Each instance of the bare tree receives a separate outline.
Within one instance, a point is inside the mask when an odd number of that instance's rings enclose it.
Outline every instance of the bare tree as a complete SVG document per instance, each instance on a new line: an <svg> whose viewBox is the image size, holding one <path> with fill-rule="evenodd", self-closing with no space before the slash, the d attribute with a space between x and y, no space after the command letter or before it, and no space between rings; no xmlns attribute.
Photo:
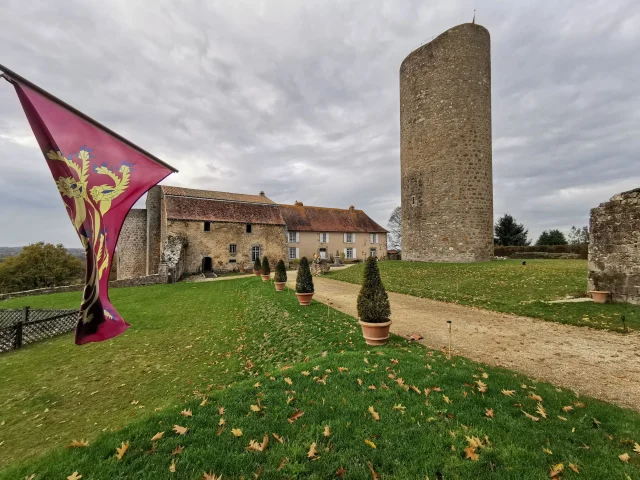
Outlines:
<svg viewBox="0 0 640 480"><path fill-rule="evenodd" d="M402 243L402 218L401 207L397 206L393 211L389 218L388 223L388 244L392 249L396 249L400 250Z"/></svg>

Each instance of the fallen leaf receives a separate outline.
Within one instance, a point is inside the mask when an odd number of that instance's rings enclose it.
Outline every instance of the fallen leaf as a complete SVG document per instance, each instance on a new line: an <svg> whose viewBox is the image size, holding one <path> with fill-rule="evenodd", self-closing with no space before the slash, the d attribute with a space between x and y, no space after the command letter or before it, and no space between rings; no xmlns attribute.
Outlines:
<svg viewBox="0 0 640 480"><path fill-rule="evenodd" d="M402 406L402 404L397 404L392 407L393 410L400 411L404 416L406 408L407 407Z"/></svg>
<svg viewBox="0 0 640 480"><path fill-rule="evenodd" d="M78 474L78 472L76 471L71 474L71 475L67 477L67 480L78 480L82 478L83 478L83 476Z"/></svg>
<svg viewBox="0 0 640 480"><path fill-rule="evenodd" d="M478 391L482 393L484 393L486 392L488 388L486 384L480 380L477 380L476 382Z"/></svg>
<svg viewBox="0 0 640 480"><path fill-rule="evenodd" d="M634 446L633 451L638 454L640 455L640 444L636 442L634 442Z"/></svg>
<svg viewBox="0 0 640 480"><path fill-rule="evenodd" d="M250 407L251 411L256 412L260 412L261 408L259 406L255 405L250 405Z"/></svg>
<svg viewBox="0 0 640 480"><path fill-rule="evenodd" d="M547 453L547 454L551 455L554 453L551 450L545 447L542 447L543 452Z"/></svg>
<svg viewBox="0 0 640 480"><path fill-rule="evenodd" d="M116 451L117 452L115 456L119 460L121 460L128 449L130 444L128 440L126 443L122 441L121 447L117 448Z"/></svg>
<svg viewBox="0 0 640 480"><path fill-rule="evenodd" d="M286 383L291 386L293 382L292 381L289 377L285 377L287 378L284 378L285 383Z"/></svg>
<svg viewBox="0 0 640 480"><path fill-rule="evenodd" d="M523 412L527 418L531 419L533 421L538 422L539 420L539 418L532 415L528 413L523 410Z"/></svg>
<svg viewBox="0 0 640 480"><path fill-rule="evenodd" d="M207 403L208 402L208 398L206 397L204 397L202 401L199 405L201 407L205 406Z"/></svg>
<svg viewBox="0 0 640 480"><path fill-rule="evenodd" d="M568 465L574 472L579 474L580 473L577 465L573 464L574 463L569 463Z"/></svg>
<svg viewBox="0 0 640 480"><path fill-rule="evenodd" d="M422 394L421 390L415 386L411 385L410 387L412 390L420 395Z"/></svg>
<svg viewBox="0 0 640 480"><path fill-rule="evenodd" d="M181 454L185 447L180 445L173 449L171 455L174 456L180 454Z"/></svg>
<svg viewBox="0 0 640 480"><path fill-rule="evenodd" d="M231 431L231 432L235 437L239 437L243 435L242 430L237 428L233 428Z"/></svg>
<svg viewBox="0 0 640 480"><path fill-rule="evenodd" d="M341 466L336 472L336 476L340 478L342 478L345 472L345 469Z"/></svg>
<svg viewBox="0 0 640 480"><path fill-rule="evenodd" d="M308 371L302 371L301 374L305 376L309 376L310 374L310 372Z"/></svg>
<svg viewBox="0 0 640 480"><path fill-rule="evenodd" d="M561 416L558 415L558 418L564 421L568 421L569 420L565 417Z"/></svg>
<svg viewBox="0 0 640 480"><path fill-rule="evenodd" d="M530 398L538 402L543 402L543 398L538 395L531 392L529 394L529 398Z"/></svg>
<svg viewBox="0 0 640 480"><path fill-rule="evenodd" d="M357 380L357 381L360 386L362 386L363 382L359 377Z"/></svg>
<svg viewBox="0 0 640 480"><path fill-rule="evenodd" d="M552 466L550 470L549 475L551 478L556 478L562 473L564 469L564 465L561 463L555 464L557 465Z"/></svg>
<svg viewBox="0 0 640 480"><path fill-rule="evenodd" d="M292 424L302 416L304 415L304 412L302 411L297 410L288 418L288 422L291 424Z"/></svg>
<svg viewBox="0 0 640 480"><path fill-rule="evenodd" d="M209 472L211 473L204 472L203 476L201 480L222 480L222 475L218 476L217 476L213 473Z"/></svg>
<svg viewBox="0 0 640 480"><path fill-rule="evenodd" d="M226 420L222 417L220 417L218 425L220 426L224 426L226 424Z"/></svg>
<svg viewBox="0 0 640 480"><path fill-rule="evenodd" d="M569 412L575 409L574 408L574 407L570 405L568 406L561 407L563 408L561 409L565 412Z"/></svg>
<svg viewBox="0 0 640 480"><path fill-rule="evenodd" d="M318 452L317 453L316 446L316 442L313 442L310 447L308 451L307 456L310 459L312 459L316 457Z"/></svg>
<svg viewBox="0 0 640 480"><path fill-rule="evenodd" d="M329 437L331 433L330 434L330 429L329 425L326 425L324 428L324 435L325 437Z"/></svg>
<svg viewBox="0 0 640 480"><path fill-rule="evenodd" d="M176 471L176 463L174 458L172 458L171 463L169 467L169 471L173 473L177 472Z"/></svg>
<svg viewBox="0 0 640 480"><path fill-rule="evenodd" d="M622 461L626 463L629 463L630 457L628 453L625 453L618 456L618 458Z"/></svg>
<svg viewBox="0 0 640 480"><path fill-rule="evenodd" d="M511 397L512 396L515 394L515 390L504 390L504 389L500 391L503 395Z"/></svg>
<svg viewBox="0 0 640 480"><path fill-rule="evenodd" d="M547 417L546 411L540 402L538 405L536 411L541 417L546 419Z"/></svg>
<svg viewBox="0 0 640 480"><path fill-rule="evenodd" d="M180 435L185 435L189 430L189 428L180 426L178 425L174 425L173 431Z"/></svg>
<svg viewBox="0 0 640 480"><path fill-rule="evenodd" d="M369 385L368 388L370 390L376 390L376 389L375 385Z"/></svg>
<svg viewBox="0 0 640 480"><path fill-rule="evenodd" d="M380 418L379 414L375 411L373 406L370 406L368 409L369 413L371 414L374 419L374 420L379 421L380 419Z"/></svg>
<svg viewBox="0 0 640 480"><path fill-rule="evenodd" d="M399 363L400 362L396 359L393 359L393 357L390 361L393 365L394 363L394 365Z"/></svg>
<svg viewBox="0 0 640 480"><path fill-rule="evenodd" d="M476 452L476 448L469 446L464 449L465 454L465 458L473 461L477 461L479 460L479 456Z"/></svg>
<svg viewBox="0 0 640 480"><path fill-rule="evenodd" d="M254 388L260 388L261 384L262 383L258 382L254 384Z"/></svg>
<svg viewBox="0 0 640 480"><path fill-rule="evenodd" d="M219 406L218 409L219 415L224 415L225 411L224 407Z"/></svg>
<svg viewBox="0 0 640 480"><path fill-rule="evenodd" d="M380 476L375 472L371 463L372 462L368 462L368 466L372 475L372 479L375 480L380 480Z"/></svg>
<svg viewBox="0 0 640 480"><path fill-rule="evenodd" d="M272 433L272 435L278 442L282 443L284 442L283 438L274 433Z"/></svg>
<svg viewBox="0 0 640 480"><path fill-rule="evenodd" d="M451 404L452 403L448 396L447 396L443 394L443 398L444 400L447 404Z"/></svg>
<svg viewBox="0 0 640 480"><path fill-rule="evenodd" d="M71 443L67 448L77 448L88 447L89 445L88 441L82 439L79 441L74 439Z"/></svg>
<svg viewBox="0 0 640 480"><path fill-rule="evenodd" d="M185 417L192 417L192 413L191 409L187 409L189 410L183 410L181 411L181 415Z"/></svg>
<svg viewBox="0 0 640 480"><path fill-rule="evenodd" d="M494 418L494 410L492 409L485 408L485 415L490 418Z"/></svg>
<svg viewBox="0 0 640 480"><path fill-rule="evenodd" d="M277 468L278 471L282 469L286 463L287 463L288 459L287 457L283 457Z"/></svg>
<svg viewBox="0 0 640 480"><path fill-rule="evenodd" d="M165 432L163 431L164 432L159 432L154 435L151 439L152 443L154 441L156 441L162 438Z"/></svg>
<svg viewBox="0 0 640 480"><path fill-rule="evenodd" d="M247 448L247 450L251 451L262 452L265 450L268 444L268 434L265 434L262 443L259 443L253 440L250 440L250 444Z"/></svg>
<svg viewBox="0 0 640 480"><path fill-rule="evenodd" d="M369 439L365 439L364 442L369 446L374 449L376 449L376 445L371 441Z"/></svg>

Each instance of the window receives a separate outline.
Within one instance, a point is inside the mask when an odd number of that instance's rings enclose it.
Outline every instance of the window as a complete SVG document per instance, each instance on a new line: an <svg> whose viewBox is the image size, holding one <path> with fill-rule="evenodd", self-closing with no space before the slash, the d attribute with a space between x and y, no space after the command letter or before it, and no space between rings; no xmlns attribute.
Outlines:
<svg viewBox="0 0 640 480"><path fill-rule="evenodd" d="M373 257L377 257L376 250L375 248L371 248L370 251L370 256Z"/></svg>
<svg viewBox="0 0 640 480"><path fill-rule="evenodd" d="M252 225L250 224L246 224L246 233L252 233Z"/></svg>
<svg viewBox="0 0 640 480"><path fill-rule="evenodd" d="M296 232L288 232L288 242L290 243L294 243L298 242L298 233Z"/></svg>
<svg viewBox="0 0 640 480"><path fill-rule="evenodd" d="M204 224L204 230L205 232L209 232L211 229L211 222L207 221L205 221Z"/></svg>
<svg viewBox="0 0 640 480"><path fill-rule="evenodd" d="M352 248L346 248L345 251L345 257L348 259L353 259L354 257L354 249Z"/></svg>
<svg viewBox="0 0 640 480"><path fill-rule="evenodd" d="M288 250L288 258L291 259L297 259L298 257L298 249L294 247L289 247Z"/></svg>
<svg viewBox="0 0 640 480"><path fill-rule="evenodd" d="M355 235L352 233L346 233L344 239L345 243L354 243L355 239Z"/></svg>
<svg viewBox="0 0 640 480"><path fill-rule="evenodd" d="M375 244L373 243L378 243L378 234L374 233L371 233L370 236L370 243Z"/></svg>
<svg viewBox="0 0 640 480"><path fill-rule="evenodd" d="M229 263L237 263L237 260L235 258L231 258L230 260L229 258Z"/></svg>
<svg viewBox="0 0 640 480"><path fill-rule="evenodd" d="M320 233L320 242L323 243L328 243L329 240L328 239L329 236L328 233Z"/></svg>
<svg viewBox="0 0 640 480"><path fill-rule="evenodd" d="M237 245L235 244L230 244L229 247L229 253L233 255L235 255L237 252Z"/></svg>
<svg viewBox="0 0 640 480"><path fill-rule="evenodd" d="M412 206L415 206L415 196L412 196Z"/></svg>
<svg viewBox="0 0 640 480"><path fill-rule="evenodd" d="M260 259L261 255L260 256L261 251L260 246L253 246L251 252L251 258L255 263L255 260Z"/></svg>

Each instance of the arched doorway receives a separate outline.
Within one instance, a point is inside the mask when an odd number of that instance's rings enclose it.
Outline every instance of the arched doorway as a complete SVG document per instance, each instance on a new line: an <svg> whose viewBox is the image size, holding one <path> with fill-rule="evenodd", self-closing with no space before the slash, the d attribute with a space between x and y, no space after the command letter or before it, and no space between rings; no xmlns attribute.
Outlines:
<svg viewBox="0 0 640 480"><path fill-rule="evenodd" d="M204 274L206 274L212 272L213 270L212 258L210 257L204 257L202 263L202 270Z"/></svg>

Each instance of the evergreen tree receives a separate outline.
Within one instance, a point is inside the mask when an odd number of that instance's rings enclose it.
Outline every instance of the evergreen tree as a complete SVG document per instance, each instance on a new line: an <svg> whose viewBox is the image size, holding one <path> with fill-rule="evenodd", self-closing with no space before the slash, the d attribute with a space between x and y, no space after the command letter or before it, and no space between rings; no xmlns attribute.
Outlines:
<svg viewBox="0 0 640 480"><path fill-rule="evenodd" d="M390 306L387 293L382 283L376 259L373 257L368 257L365 266L363 283L357 299L357 309L360 320L364 322L373 323L382 323L388 321L390 314Z"/></svg>
<svg viewBox="0 0 640 480"><path fill-rule="evenodd" d="M518 224L514 218L509 214L504 214L494 226L494 244L504 246L525 246L531 243L527 238L528 232L522 224Z"/></svg>
<svg viewBox="0 0 640 480"><path fill-rule="evenodd" d="M568 243L564 235L559 229L553 229L548 231L543 231L536 243L536 245L540 246L545 245L567 245Z"/></svg>
<svg viewBox="0 0 640 480"><path fill-rule="evenodd" d="M314 288L312 276L309 265L309 263L306 257L302 257L299 264L297 273L296 284L296 293L314 293Z"/></svg>
<svg viewBox="0 0 640 480"><path fill-rule="evenodd" d="M270 275L271 271L269 263L267 256L264 256L262 262L261 267L262 275Z"/></svg>
<svg viewBox="0 0 640 480"><path fill-rule="evenodd" d="M256 258L255 263L254 261L254 266L253 268L255 272L261 272L262 268L262 266L259 258Z"/></svg>
<svg viewBox="0 0 640 480"><path fill-rule="evenodd" d="M277 282L286 282L287 280L286 268L285 264L283 260L280 260L277 264L275 270L274 281Z"/></svg>

